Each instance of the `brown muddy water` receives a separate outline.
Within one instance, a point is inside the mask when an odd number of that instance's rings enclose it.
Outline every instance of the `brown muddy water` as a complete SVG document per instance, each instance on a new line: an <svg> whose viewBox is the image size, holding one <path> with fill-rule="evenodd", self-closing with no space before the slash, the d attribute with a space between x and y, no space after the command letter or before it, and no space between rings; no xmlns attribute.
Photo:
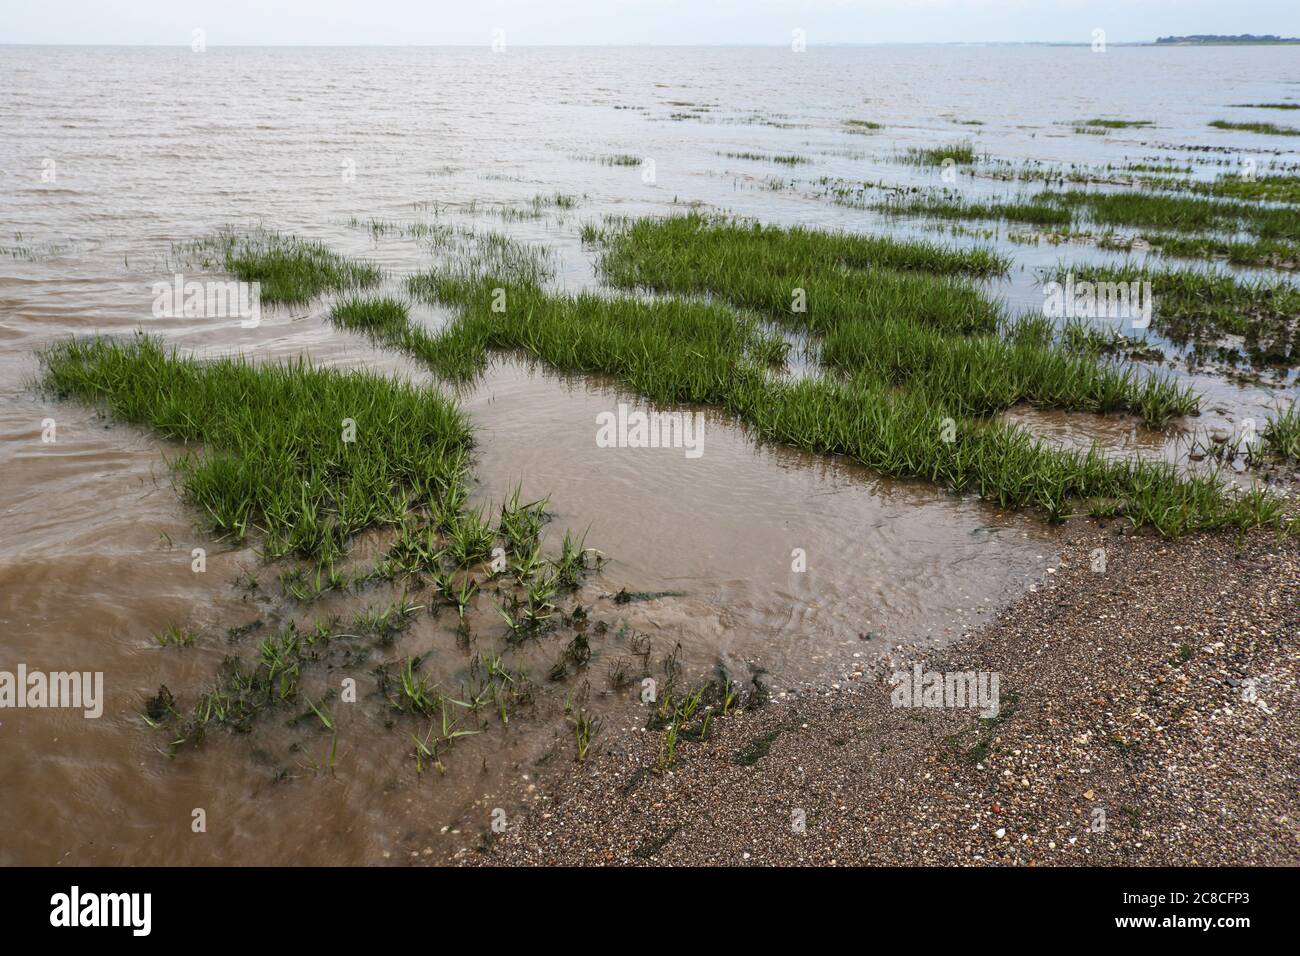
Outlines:
<svg viewBox="0 0 1300 956"><path fill-rule="evenodd" d="M510 648L489 591L474 602L467 640L453 611L421 612L400 639L306 671L303 691L318 701L354 677L358 703L332 703L338 744L314 716L286 709L263 716L247 736L211 732L201 747L166 755L168 736L141 719L145 700L164 684L188 708L228 654L248 657L271 630L390 603L400 592L381 588L300 606L287 598L251 546L233 549L201 534L171 485L167 460L181 449L33 390L36 348L72 333L150 330L197 356L241 352L267 362L305 354L318 364L376 369L426 383L424 370L328 325L328 299L297 310L265 310L260 328L150 317L153 283L177 271L171 244L261 221L373 259L397 278L428 266L432 251L417 240L348 225L353 217L495 229L553 250L557 284L573 289L596 281L578 228L603 216L663 212L688 202L781 222L908 233L909 227L765 186L760 175L718 155L732 149L812 154L819 174L903 180L924 174L889 161L887 151L971 136L1004 157L1090 162L1150 157L1152 132L1102 137L1064 135L1059 120L1120 112L1165 117L1159 141L1196 143L1220 102L1273 100L1286 66L1274 50L1113 50L1103 77L1060 64L1087 51L923 49L828 51L795 65L772 50L518 50L501 60L467 50L170 50L0 49L0 488L0 670L104 672L104 712L97 720L71 710L0 710L0 864L299 864L437 862L479 841L497 808L509 819L539 777L571 767L577 752L569 711L590 710L606 729L645 723L637 686L614 689L610 669L641 658L652 673L674 660L689 684L722 668L740 682L757 679L779 697L853 679L866 660L895 646L938 647L979 625L1054 565L1057 530L917 483L884 482L853 464L759 443L733 420L705 409L704 453L597 447L597 415L639 400L600 380L566 377L504 357L458 398L475 424L474 498L493 507L518 484L526 498L549 496L548 550L571 528L609 560L562 609L582 605L589 619ZM417 772L413 742L429 725L392 711L379 695L375 667L422 654L426 674L454 697L486 655L530 676L534 692L502 721L489 714L435 766ZM1067 442L1093 436L1122 452L1174 456L1178 429L1153 433L1128 420L1015 413L1037 430ZM1198 376L1224 421L1261 413L1285 391ZM1019 263L999 292L1015 305L1036 295L1028 273L1047 253L998 241ZM579 630L591 641L591 661L552 681L548 672ZM657 157L658 183L591 159L624 152ZM881 143L845 133L842 119L868 115L892 128ZM160 647L152 635L175 623L201 630L193 647ZM533 195L574 194L578 208L523 214ZM1050 70L1062 79L1051 89L1024 89L1011 78ZM702 103L697 121L671 120L684 101ZM206 571L192 571L192 549L207 549ZM619 591L667 595L619 604ZM976 134L954 124L958 116L985 121ZM1250 151L1264 146L1245 135L1228 141ZM56 422L56 442L41 441L45 420ZM358 542L359 560L382 542Z"/></svg>

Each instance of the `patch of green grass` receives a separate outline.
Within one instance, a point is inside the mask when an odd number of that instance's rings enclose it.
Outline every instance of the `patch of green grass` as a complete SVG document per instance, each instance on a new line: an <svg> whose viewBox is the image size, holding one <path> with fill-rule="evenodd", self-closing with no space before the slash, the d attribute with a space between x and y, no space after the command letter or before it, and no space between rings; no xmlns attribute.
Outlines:
<svg viewBox="0 0 1300 956"><path fill-rule="evenodd" d="M903 155L903 161L918 165L939 166L949 161L959 165L969 165L974 163L977 157L973 144L969 142L959 143L927 148L917 147L909 148Z"/></svg>
<svg viewBox="0 0 1300 956"><path fill-rule="evenodd" d="M1236 174L1226 174L1208 183L1193 183L1193 190L1217 196L1248 200L1260 200L1272 202L1300 203L1300 176L1284 174L1265 175L1249 177Z"/></svg>
<svg viewBox="0 0 1300 956"><path fill-rule="evenodd" d="M365 528L400 524L414 500L430 501L461 485L472 431L459 409L439 393L369 373L315 369L302 360L259 367L242 358L224 358L205 363L167 351L157 338L141 335L130 338L74 338L40 352L44 385L58 395L104 405L118 419L149 426L162 437L203 449L185 451L172 462L183 497L200 511L207 526L218 535L240 541L256 528L264 533L264 550L270 558L294 553L324 561L342 552L347 539Z"/></svg>
<svg viewBox="0 0 1300 956"><path fill-rule="evenodd" d="M1039 198L1079 212L1104 225L1165 229L1190 232L1236 231L1248 227L1263 239L1300 239L1300 218L1290 209L1199 197L1146 192L1088 192L1073 190L1039 194Z"/></svg>
<svg viewBox="0 0 1300 956"><path fill-rule="evenodd" d="M1198 402L1188 389L1163 376L1141 374L1135 368L1098 362L1094 354L1073 351L1044 340L1036 323L1007 327L1002 333L954 336L900 322L842 321L824 337L822 361L851 375L864 375L929 397L954 417L979 417L994 414L1023 401L1035 406L1106 413L1125 412L1141 415L1153 424L1194 411Z"/></svg>
<svg viewBox="0 0 1300 956"><path fill-rule="evenodd" d="M903 196L888 199L874 208L891 215L913 215L934 218L969 220L975 219L1015 221L1047 226L1068 227L1072 218L1070 210L1048 202L1038 201L1032 198L1013 201L1000 201L972 202L950 194L939 195Z"/></svg>
<svg viewBox="0 0 1300 956"><path fill-rule="evenodd" d="M925 216L933 218L1007 220L1065 229L1088 219L1099 225L1162 229L1192 233L1254 231L1261 240L1300 240L1300 218L1293 209L1194 196L1136 191L1097 192L1077 190L1052 191L1048 190L1010 200L968 201L952 193L900 196L877 204L874 208L887 213ZM1272 187L1280 193L1285 187L1279 182Z"/></svg>
<svg viewBox="0 0 1300 956"><path fill-rule="evenodd" d="M986 248L959 250L921 241L738 222L692 214L661 219L643 219L610 236L600 264L610 282L623 287L642 287L666 292L738 291L728 277L745 278L745 272L762 273L781 280L782 293L777 298L789 307L792 288L843 282L849 284L842 292L868 297L867 286L852 275L876 268L912 273L985 276L1004 274L1011 260ZM776 300L753 293L746 297L774 305Z"/></svg>
<svg viewBox="0 0 1300 956"><path fill-rule="evenodd" d="M1275 240L1242 240L1207 237L1186 237L1143 233L1141 238L1164 255L1187 258L1210 259L1221 258L1234 265L1262 267L1278 269L1300 269L1300 244Z"/></svg>
<svg viewBox="0 0 1300 956"><path fill-rule="evenodd" d="M852 131L876 131L884 128L883 124L872 121L860 119L847 119L843 121L844 125Z"/></svg>
<svg viewBox="0 0 1300 956"><path fill-rule="evenodd" d="M1266 450L1275 457L1290 461L1300 461L1300 407L1293 401L1279 409L1277 413L1269 416L1261 435Z"/></svg>
<svg viewBox="0 0 1300 956"><path fill-rule="evenodd" d="M1126 120L1097 118L1080 122L1078 125L1091 128L1110 129L1119 129L1147 127L1152 125L1151 121L1137 120Z"/></svg>
<svg viewBox="0 0 1300 956"><path fill-rule="evenodd" d="M617 284L669 292L706 292L825 336L821 359L829 366L930 394L955 414L980 416L1028 399L1038 404L1101 411L1134 411L1158 421L1196 407L1186 389L1172 389L1161 379L1098 364L1095 359L1054 348L1021 331L1004 337L1000 309L970 287L930 276L867 268L857 274L846 268L848 256L836 256L836 234L681 219L639 221L622 237L612 239L606 269ZM871 246L853 262L872 262L871 257L913 266L945 261L935 247L886 243ZM805 313L790 311L790 288L796 283L807 283ZM783 276L793 263L800 270L795 276Z"/></svg>
<svg viewBox="0 0 1300 956"><path fill-rule="evenodd" d="M1234 131L1249 132L1263 135L1300 136L1300 129L1280 126L1272 123L1262 122L1245 122L1241 123L1222 120L1215 120L1207 124L1211 127L1227 131Z"/></svg>
<svg viewBox="0 0 1300 956"><path fill-rule="evenodd" d="M1263 493L1228 493L1213 475L1183 476L1166 461L1112 461L1098 448L1077 452L1058 449L1005 422L964 416L964 409L993 408L1019 397L1080 407L1129 408L1153 422L1195 406L1186 389L1163 377L1094 370L1087 362L1071 363L1042 337L1050 331L1040 322L1006 327L1004 339L961 341L963 323L937 319L923 302L936 288L916 286L910 315L898 315L835 303L820 317L813 296L808 314L790 313L784 299L769 304L803 327L824 335L837 374L776 380L750 356L750 341L760 333L751 319L722 305L680 300L552 294L528 285L509 286L507 313L492 310L498 279L429 274L411 280L411 293L458 308L460 317L430 343L425 358L440 375L472 375L485 364L488 349L516 350L563 371L607 373L660 406L686 402L716 405L748 424L758 437L822 454L843 454L886 476L922 478L961 493L975 493L1005 507L1036 507L1055 520L1073 513L1121 514L1168 534L1227 525L1240 528L1283 523L1278 502ZM765 259L738 257L731 268L700 277L691 264L726 242L721 235L696 223L695 246L679 243L670 262L645 264L658 270L667 292L680 285L762 310L764 301L748 283L769 281L754 264ZM878 340L903 343L928 331L950 335L952 342L929 341L905 351L897 366L865 346ZM935 356L945 344L976 365L946 364ZM872 269L870 274L890 287L898 275ZM1002 330L1000 312L987 306L983 314ZM772 231L775 246L786 241L781 230ZM999 366L1007 360L1018 364L1010 373ZM624 264L641 277L637 263Z"/></svg>
<svg viewBox="0 0 1300 956"><path fill-rule="evenodd" d="M272 231L261 230L246 235L226 231L209 238L179 247L181 253L202 267L231 273L244 282L259 282L262 304L303 305L323 294L373 286L381 279L381 272L376 265L343 257L333 252L323 244Z"/></svg>
<svg viewBox="0 0 1300 956"><path fill-rule="evenodd" d="M796 154L773 155L750 152L729 152L722 154L729 158L777 163L783 165L792 166L810 163L810 158Z"/></svg>
<svg viewBox="0 0 1300 956"><path fill-rule="evenodd" d="M1168 163L1152 163L1138 162L1127 164L1121 167L1123 171L1133 173L1143 173L1177 175L1183 175L1190 174L1193 170L1192 165L1176 165Z"/></svg>
<svg viewBox="0 0 1300 956"><path fill-rule="evenodd" d="M419 356L441 375L453 379L471 377L484 366L489 349L515 350L566 371L613 373L655 403L718 402L738 368L752 368L752 374L762 374L759 366L748 358L752 349L769 336L755 321L744 320L723 305L676 299L652 301L629 297L608 298L589 292L572 295L551 295L529 284L508 286L505 312L493 311L498 280L491 277L478 280L427 272L412 278L408 284L412 295L461 308L463 316L438 337L427 337Z"/></svg>
<svg viewBox="0 0 1300 956"><path fill-rule="evenodd" d="M1288 110L1300 110L1300 103L1288 102L1283 103L1263 103L1231 104L1235 108L1252 108L1265 109Z"/></svg>
<svg viewBox="0 0 1300 956"><path fill-rule="evenodd" d="M1287 282L1243 279L1218 270L1154 268L1132 262L1112 267L1061 264L1054 273L1060 282L1071 271L1077 281L1133 283L1149 281L1157 304L1151 326L1162 335L1180 345L1192 344L1203 350L1226 336L1241 336L1253 362L1260 365L1297 365L1296 326L1300 318L1300 289Z"/></svg>
<svg viewBox="0 0 1300 956"><path fill-rule="evenodd" d="M195 643L199 635L198 631L192 628L171 624L161 632L154 635L155 641L161 646L189 647Z"/></svg>
<svg viewBox="0 0 1300 956"><path fill-rule="evenodd" d="M409 311L405 303L390 297L380 297L364 298L354 297L335 304L330 313L331 322L340 327L363 332L378 341L408 329Z"/></svg>

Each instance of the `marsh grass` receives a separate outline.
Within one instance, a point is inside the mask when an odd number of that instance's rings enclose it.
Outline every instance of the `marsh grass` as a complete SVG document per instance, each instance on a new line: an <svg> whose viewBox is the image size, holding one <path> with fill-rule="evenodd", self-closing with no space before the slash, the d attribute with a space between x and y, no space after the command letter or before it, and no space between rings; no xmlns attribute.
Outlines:
<svg viewBox="0 0 1300 956"><path fill-rule="evenodd" d="M1225 120L1215 120L1207 124L1211 127L1227 131L1234 131L1249 132L1263 135L1300 136L1300 129L1280 126L1266 122L1233 122Z"/></svg>
<svg viewBox="0 0 1300 956"><path fill-rule="evenodd" d="M472 432L461 412L441 394L374 374L317 369L302 360L259 367L242 358L224 358L204 363L164 349L159 339L139 334L129 339L75 338L40 352L44 385L57 394L105 406L117 419L149 426L162 437L203 449L186 450L172 462L183 497L202 514L204 523L220 537L240 542L256 529L264 533L263 550L270 559L293 553L325 562L342 553L347 540L365 528L399 525L415 501L436 501L450 486L460 486ZM348 421L355 423L355 441L348 441Z"/></svg>
<svg viewBox="0 0 1300 956"><path fill-rule="evenodd" d="M1043 341L1042 327L1012 327L997 304L957 281L912 271L864 268L875 262L952 269L969 263L979 250L951 254L925 244L854 242L858 256L845 255L838 243L864 238L808 231L757 227L687 218L640 221L611 242L604 268L616 284L673 292L705 292L824 336L822 360L834 368L926 392L958 415L983 415L1025 400L1046 406L1103 411L1132 411L1157 423L1195 409L1191 395L1161 379L1103 365L1090 356L1073 354ZM790 289L797 284L806 291L805 313L790 311Z"/></svg>
<svg viewBox="0 0 1300 956"><path fill-rule="evenodd" d="M1233 265L1261 267L1288 270L1300 268L1300 244L1277 240L1243 240L1218 238L1205 236L1197 237L1143 233L1138 237L1167 256L1197 259L1222 259ZM1110 240L1108 248L1131 248L1131 241Z"/></svg>
<svg viewBox="0 0 1300 956"><path fill-rule="evenodd" d="M816 278L820 273L851 273L877 267L900 271L984 277L1005 274L1011 260L986 248L954 249L927 242L841 232L788 228L690 214L659 219L640 219L620 231L606 232L607 245L600 264L608 280L623 287L641 286L661 291L684 292L715 288L724 276L741 274L747 269L773 273L785 280L794 277ZM701 271L703 278L692 280L689 275Z"/></svg>
<svg viewBox="0 0 1300 956"><path fill-rule="evenodd" d="M933 166L942 166L947 160L959 165L969 165L974 163L977 158L973 143L965 142L934 147L909 147L902 156L902 161L916 165Z"/></svg>
<svg viewBox="0 0 1300 956"><path fill-rule="evenodd" d="M161 646L187 647L192 645L198 640L199 632L191 627L170 624L162 631L154 635L155 641Z"/></svg>
<svg viewBox="0 0 1300 956"><path fill-rule="evenodd" d="M995 307L982 312L1002 335L964 343L952 320L926 323L926 308L912 308L912 318L895 318L841 305L828 316L815 317L816 298L797 320L822 331L836 374L792 380L775 379L749 356L748 339L756 333L748 318L721 305L682 300L551 294L535 287L509 286L507 314L492 311L497 280L427 273L410 281L411 293L457 308L461 316L429 344L425 357L440 375L475 375L491 349L517 350L562 371L606 373L657 404L688 402L716 405L748 424L758 437L821 454L843 454L886 476L928 480L959 493L980 495L1004 507L1035 507L1056 521L1073 514L1120 515L1174 536L1197 528L1279 526L1284 522L1277 501L1260 493L1227 493L1215 475L1184 476L1168 462L1110 460L1098 447L1085 451L1060 450L998 419L966 415L1021 399L1081 408L1129 409L1155 422L1195 406L1188 391L1164 378L1077 361L1046 341L1042 323L1006 325ZM679 243L670 262L624 262L625 280L644 284L649 274L666 290L708 291L742 305L761 308L765 301L789 315L785 301L761 300L746 283L771 281L754 267L762 258L737 257L731 269L701 274L685 266L721 244L717 234L696 225L698 249ZM896 364L878 351L878 342L903 344L919 335L923 344L908 346ZM961 350L962 361L941 359L944 347ZM951 335L952 342L924 339L928 333Z"/></svg>
<svg viewBox="0 0 1300 956"><path fill-rule="evenodd" d="M216 269L233 274L242 281L260 283L262 304L304 305L326 292L337 292L373 286L381 279L381 270L372 263L352 259L336 254L323 244L268 230L259 230L248 234L225 231L214 236L178 247L181 254L205 268Z"/></svg>
<svg viewBox="0 0 1300 956"><path fill-rule="evenodd" d="M1215 231L1234 231L1239 228L1249 228L1261 238L1280 239L1300 239L1300 219L1293 210L1248 203L1147 192L1105 192L1064 191L1051 194L1052 200L1067 207L1084 211L1093 220L1103 224L1167 229L1192 232Z"/></svg>
<svg viewBox="0 0 1300 956"><path fill-rule="evenodd" d="M1245 279L1215 269L1177 268L1155 268L1131 262L1115 266L1086 266L1061 263L1054 273L1059 282L1071 271L1076 281L1150 282L1157 305L1151 323L1158 332L1178 344L1211 345L1226 336L1241 336L1252 362L1290 367L1297 364L1296 327L1300 319L1300 289L1288 282L1262 279Z"/></svg>
<svg viewBox="0 0 1300 956"><path fill-rule="evenodd" d="M1249 177L1236 174L1225 174L1208 183L1194 182L1191 187L1195 191L1217 196L1248 200L1260 200L1272 202L1300 203L1300 176L1289 174L1260 175Z"/></svg>
<svg viewBox="0 0 1300 956"><path fill-rule="evenodd" d="M793 166L812 163L810 158L797 154L781 154L775 155L750 152L728 152L721 154L728 158L766 162L770 162L788 166Z"/></svg>
<svg viewBox="0 0 1300 956"><path fill-rule="evenodd" d="M1287 461L1300 461L1300 407L1293 401L1279 409L1275 414L1269 416L1261 435L1266 450L1275 457Z"/></svg>
<svg viewBox="0 0 1300 956"><path fill-rule="evenodd" d="M1004 219L1061 227L1088 221L1101 225L1134 227L1194 233L1252 231L1261 240L1300 240L1300 217L1291 208L1197 196L1127 190L1119 191L1048 190L1010 200L992 199L973 203L948 194L898 197L876 207L887 212L957 219Z"/></svg>
<svg viewBox="0 0 1300 956"><path fill-rule="evenodd" d="M1148 127L1152 125L1151 121L1095 118L1078 123L1079 126L1097 129L1120 129Z"/></svg>
<svg viewBox="0 0 1300 956"><path fill-rule="evenodd" d="M1071 211L1056 204L1029 198L1006 201L968 201L954 194L894 196L873 207L889 215L911 215L935 218L970 220L1003 220L1058 227L1068 226L1072 220Z"/></svg>

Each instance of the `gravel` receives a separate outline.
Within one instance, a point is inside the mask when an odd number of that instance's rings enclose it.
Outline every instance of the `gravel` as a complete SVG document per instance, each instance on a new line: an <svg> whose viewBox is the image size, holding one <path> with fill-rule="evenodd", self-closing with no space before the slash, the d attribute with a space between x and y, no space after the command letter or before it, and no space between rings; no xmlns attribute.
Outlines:
<svg viewBox="0 0 1300 956"><path fill-rule="evenodd" d="M1297 728L1300 619L1300 544L1265 533L1200 535L1174 541L1130 532L1119 522L1068 532L1060 564L990 625L925 660L898 645L869 665L853 661L838 689L771 703L717 720L709 741L680 745L676 766L658 773L659 732L631 730L610 735L586 763L537 787L525 818L513 821L484 851L465 851L459 861L469 865L1078 864L1300 864ZM889 674L920 661L927 670L996 672L1001 710L988 721L970 709L893 707Z"/></svg>

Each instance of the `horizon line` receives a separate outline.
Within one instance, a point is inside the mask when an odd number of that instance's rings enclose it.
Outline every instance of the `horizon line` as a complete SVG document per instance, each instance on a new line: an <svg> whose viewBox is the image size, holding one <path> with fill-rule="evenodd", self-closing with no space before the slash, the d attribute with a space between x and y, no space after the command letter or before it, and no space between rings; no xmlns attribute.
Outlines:
<svg viewBox="0 0 1300 956"><path fill-rule="evenodd" d="M1064 40L965 40L959 41L915 40L911 41L845 41L830 43L808 43L807 47L829 48L899 46L1040 46L1091 47L1090 41ZM206 43L207 48L407 48L414 49L491 47L491 42L401 43L337 43L286 41L253 43ZM509 43L506 47L525 48L762 48L784 49L790 46L788 42L774 43L740 42L734 43ZM0 47L92 47L190 49L190 43L47 41L0 41ZM1237 46L1288 45L1284 39L1278 42L1170 43L1159 44L1156 40L1106 40L1106 46Z"/></svg>

